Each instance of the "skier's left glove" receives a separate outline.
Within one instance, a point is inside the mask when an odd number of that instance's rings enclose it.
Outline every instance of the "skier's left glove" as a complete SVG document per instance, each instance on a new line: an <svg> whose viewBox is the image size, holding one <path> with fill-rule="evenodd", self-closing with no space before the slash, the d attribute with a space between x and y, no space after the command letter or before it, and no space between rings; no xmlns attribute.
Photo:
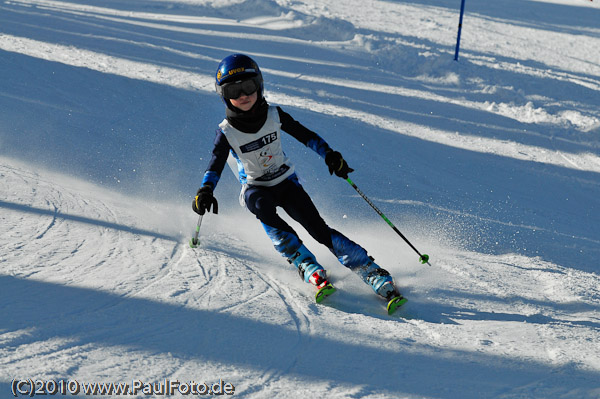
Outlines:
<svg viewBox="0 0 600 399"><path fill-rule="evenodd" d="M218 203L216 199L213 195L213 190L211 186L205 185L198 190L195 199L193 200L192 207L193 211L200 215L204 215L206 211L211 211L211 205L213 209L213 213L218 214Z"/></svg>
<svg viewBox="0 0 600 399"><path fill-rule="evenodd" d="M354 172L354 169L350 168L347 163L339 152L331 150L326 151L325 162L329 169L330 174L334 173L338 176L347 179L348 177L348 173Z"/></svg>

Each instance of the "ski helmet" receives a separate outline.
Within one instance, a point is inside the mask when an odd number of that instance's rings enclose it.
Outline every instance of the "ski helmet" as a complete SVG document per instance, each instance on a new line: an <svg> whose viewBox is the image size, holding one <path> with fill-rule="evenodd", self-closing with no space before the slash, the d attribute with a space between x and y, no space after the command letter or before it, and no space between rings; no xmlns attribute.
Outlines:
<svg viewBox="0 0 600 399"><path fill-rule="evenodd" d="M243 93L248 95L257 90L259 99L263 97L263 92L264 88L262 74L256 62L251 58L243 54L232 54L221 61L217 69L215 79L216 77L215 87L217 92L228 107L231 107L229 99L238 97Z"/></svg>

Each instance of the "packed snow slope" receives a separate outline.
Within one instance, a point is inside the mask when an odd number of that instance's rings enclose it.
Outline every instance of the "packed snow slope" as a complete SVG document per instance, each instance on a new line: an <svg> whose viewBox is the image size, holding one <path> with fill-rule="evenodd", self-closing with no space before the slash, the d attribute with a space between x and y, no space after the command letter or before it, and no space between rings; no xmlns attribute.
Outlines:
<svg viewBox="0 0 600 399"><path fill-rule="evenodd" d="M586 0L468 0L458 61L453 61L460 0L347 0L137 0L1 0L0 9L0 398L11 397L15 379L118 383L171 381L233 384L235 398L600 398L600 50L600 4ZM323 305L314 304L314 292L274 250L256 219L236 203L240 185L227 170L216 190L220 214L204 216L198 249L187 246L197 222L189 206L210 155L215 127L222 119L224 106L214 92L213 75L219 60L236 51L252 55L264 71L266 97L325 138L354 167L353 180L421 251L430 254L432 267L419 264L418 257L342 179L329 175L322 158L288 137L284 143L306 189L329 224L363 245L394 277L409 301L399 314L390 317L372 291L296 225L298 232L329 272L339 291ZM165 397L139 392L138 397Z"/></svg>

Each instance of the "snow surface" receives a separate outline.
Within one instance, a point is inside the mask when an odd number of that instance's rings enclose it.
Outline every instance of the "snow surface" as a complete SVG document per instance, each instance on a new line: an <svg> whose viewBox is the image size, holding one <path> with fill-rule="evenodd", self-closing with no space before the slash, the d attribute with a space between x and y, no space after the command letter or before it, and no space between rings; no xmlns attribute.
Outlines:
<svg viewBox="0 0 600 399"><path fill-rule="evenodd" d="M586 0L467 0L459 62L453 60L460 1L308 0L80 0L3 0L0 7L0 398L10 398L13 378L95 382L228 381L239 398L600 398L600 3ZM340 290L323 305L314 304L314 292L274 250L255 218L237 204L238 182L226 171L216 192L221 213L204 217L198 250L187 245L198 219L189 206L210 155L214 129L223 117L223 105L213 91L213 74L219 60L236 51L252 55L264 71L268 101L278 104L341 151L354 169L353 180L420 250L431 255L432 268L419 264L418 257L341 178L330 177L320 157L290 138L285 144L304 184L328 223L364 246L394 277L409 301L397 316L386 316L382 301L294 223Z"/></svg>

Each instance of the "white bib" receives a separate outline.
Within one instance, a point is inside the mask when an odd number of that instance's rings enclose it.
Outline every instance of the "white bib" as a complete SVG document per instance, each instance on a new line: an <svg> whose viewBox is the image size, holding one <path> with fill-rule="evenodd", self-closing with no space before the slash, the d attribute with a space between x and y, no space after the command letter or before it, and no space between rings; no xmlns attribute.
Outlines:
<svg viewBox="0 0 600 399"><path fill-rule="evenodd" d="M257 133L245 133L236 129L225 119L219 126L221 130L226 137L235 154L233 154L238 164L239 181L243 184L267 186L274 186L287 178L294 173L294 166L283 152L281 144L281 125L278 112L276 107L270 106L268 110L268 114L265 124Z"/></svg>

